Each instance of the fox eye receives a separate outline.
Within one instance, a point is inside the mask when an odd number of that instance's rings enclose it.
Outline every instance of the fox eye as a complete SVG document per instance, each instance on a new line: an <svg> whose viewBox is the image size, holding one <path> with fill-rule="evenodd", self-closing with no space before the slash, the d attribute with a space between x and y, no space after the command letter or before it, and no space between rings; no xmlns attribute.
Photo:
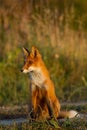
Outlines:
<svg viewBox="0 0 87 130"><path fill-rule="evenodd" d="M28 61L29 64L32 64L34 62L32 61Z"/></svg>

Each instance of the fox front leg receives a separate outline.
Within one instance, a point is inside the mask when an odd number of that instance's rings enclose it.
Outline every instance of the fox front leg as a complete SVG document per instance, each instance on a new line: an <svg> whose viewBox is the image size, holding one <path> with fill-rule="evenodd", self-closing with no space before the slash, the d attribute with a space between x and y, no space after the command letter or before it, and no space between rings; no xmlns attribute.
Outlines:
<svg viewBox="0 0 87 130"><path fill-rule="evenodd" d="M50 99L46 97L46 102L49 114L51 118L54 117L53 108L52 104Z"/></svg>
<svg viewBox="0 0 87 130"><path fill-rule="evenodd" d="M51 118L54 117L53 107L50 97L49 97L46 89L44 89L45 97L46 104L48 109L49 114Z"/></svg>
<svg viewBox="0 0 87 130"><path fill-rule="evenodd" d="M36 117L35 114L36 104L37 106L36 102L36 98L37 94L35 90L35 86L36 87L34 84L30 83L30 92L29 96L30 94L29 101L29 110L30 116L31 118L35 118Z"/></svg>

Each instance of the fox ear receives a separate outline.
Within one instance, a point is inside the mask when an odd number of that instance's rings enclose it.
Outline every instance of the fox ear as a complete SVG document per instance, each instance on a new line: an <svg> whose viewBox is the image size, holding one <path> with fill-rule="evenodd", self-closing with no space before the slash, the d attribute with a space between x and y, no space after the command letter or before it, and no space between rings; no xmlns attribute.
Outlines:
<svg viewBox="0 0 87 130"><path fill-rule="evenodd" d="M40 57L41 57L41 56L38 50L35 46L32 46L31 55L33 58Z"/></svg>
<svg viewBox="0 0 87 130"><path fill-rule="evenodd" d="M24 56L26 56L26 57L30 54L29 50L23 47Z"/></svg>

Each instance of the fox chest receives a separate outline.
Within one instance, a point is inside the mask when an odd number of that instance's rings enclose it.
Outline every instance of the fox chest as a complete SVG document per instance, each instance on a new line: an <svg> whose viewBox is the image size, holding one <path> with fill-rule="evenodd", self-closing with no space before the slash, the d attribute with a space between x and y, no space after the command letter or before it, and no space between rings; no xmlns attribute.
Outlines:
<svg viewBox="0 0 87 130"><path fill-rule="evenodd" d="M42 75L44 74L39 73L31 72L29 75L30 80L37 86L41 88L42 87L45 80L44 76Z"/></svg>

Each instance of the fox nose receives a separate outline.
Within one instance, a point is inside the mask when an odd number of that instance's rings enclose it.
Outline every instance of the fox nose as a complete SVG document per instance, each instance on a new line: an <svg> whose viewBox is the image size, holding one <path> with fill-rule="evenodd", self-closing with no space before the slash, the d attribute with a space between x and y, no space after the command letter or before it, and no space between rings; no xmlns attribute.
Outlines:
<svg viewBox="0 0 87 130"><path fill-rule="evenodd" d="M23 69L21 69L21 72L23 72Z"/></svg>

